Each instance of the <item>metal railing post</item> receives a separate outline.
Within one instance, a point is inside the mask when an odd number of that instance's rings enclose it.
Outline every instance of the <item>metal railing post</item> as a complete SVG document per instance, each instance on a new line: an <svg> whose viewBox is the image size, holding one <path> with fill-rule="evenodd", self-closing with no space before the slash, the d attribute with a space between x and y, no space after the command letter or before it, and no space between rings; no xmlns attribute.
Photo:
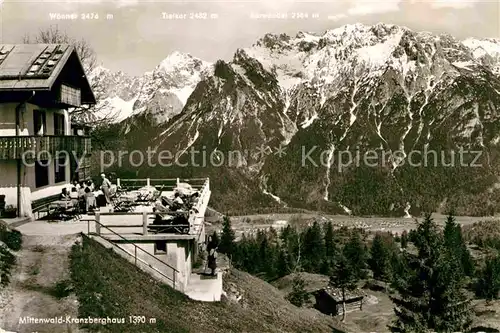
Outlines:
<svg viewBox="0 0 500 333"><path fill-rule="evenodd" d="M143 212L142 214L143 224L143 234L145 237L148 233L148 216L147 212Z"/></svg>
<svg viewBox="0 0 500 333"><path fill-rule="evenodd" d="M150 187L150 178L147 178L146 181L146 186L149 187Z"/></svg>
<svg viewBox="0 0 500 333"><path fill-rule="evenodd" d="M120 187L121 185L120 178L117 178L117 187Z"/></svg>
<svg viewBox="0 0 500 333"><path fill-rule="evenodd" d="M176 181L176 186L178 187L180 182L179 178L177 178Z"/></svg>
<svg viewBox="0 0 500 333"><path fill-rule="evenodd" d="M100 232L101 227L100 220L100 212L96 212L95 215L95 222L96 220L95 226L96 234L98 235L102 234Z"/></svg>

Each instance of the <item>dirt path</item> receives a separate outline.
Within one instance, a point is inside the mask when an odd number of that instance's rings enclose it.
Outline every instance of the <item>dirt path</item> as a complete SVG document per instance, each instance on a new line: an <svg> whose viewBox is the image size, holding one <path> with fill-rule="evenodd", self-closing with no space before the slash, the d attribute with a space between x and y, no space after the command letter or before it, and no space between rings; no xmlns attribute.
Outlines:
<svg viewBox="0 0 500 333"><path fill-rule="evenodd" d="M73 325L53 323L23 323L22 319L29 317L44 319L58 317L77 316L77 301L71 297L60 300L54 296L54 288L57 282L68 278L69 250L76 240L77 235L66 235L62 236L23 236L23 249L17 253L17 264L12 276L11 284L2 292L0 304L0 328L20 333L30 333L35 332L42 333L54 333L79 332L77 325Z"/></svg>

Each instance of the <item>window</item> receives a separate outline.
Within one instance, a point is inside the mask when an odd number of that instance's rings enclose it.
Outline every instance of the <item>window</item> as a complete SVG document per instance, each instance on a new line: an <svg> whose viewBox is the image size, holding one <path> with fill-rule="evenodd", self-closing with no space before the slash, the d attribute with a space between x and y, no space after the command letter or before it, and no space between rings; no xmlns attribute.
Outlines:
<svg viewBox="0 0 500 333"><path fill-rule="evenodd" d="M66 85L62 84L61 86L60 97L60 102L63 103L74 106L80 106L81 104L81 93L80 89L70 87Z"/></svg>
<svg viewBox="0 0 500 333"><path fill-rule="evenodd" d="M91 171L90 173L91 165L91 160L87 157L82 157L79 162L78 169L80 179L87 179L89 176L90 178Z"/></svg>
<svg viewBox="0 0 500 333"><path fill-rule="evenodd" d="M59 136L65 135L65 118L63 114L55 113L54 114L54 135L61 135Z"/></svg>
<svg viewBox="0 0 500 333"><path fill-rule="evenodd" d="M45 135L47 134L46 127L47 129L46 122L46 115L45 111L39 110L34 110L33 113L34 127L34 131L35 135Z"/></svg>
<svg viewBox="0 0 500 333"><path fill-rule="evenodd" d="M165 241L156 241L155 243L154 254L166 254L167 250L167 242Z"/></svg>
<svg viewBox="0 0 500 333"><path fill-rule="evenodd" d="M61 157L54 161L56 162L54 168L55 172L55 183L58 183L66 181L66 166L67 162L65 157Z"/></svg>
<svg viewBox="0 0 500 333"><path fill-rule="evenodd" d="M40 160L42 161L36 161L35 164L35 185L38 189L38 187L47 186L49 183L49 161L45 160Z"/></svg>

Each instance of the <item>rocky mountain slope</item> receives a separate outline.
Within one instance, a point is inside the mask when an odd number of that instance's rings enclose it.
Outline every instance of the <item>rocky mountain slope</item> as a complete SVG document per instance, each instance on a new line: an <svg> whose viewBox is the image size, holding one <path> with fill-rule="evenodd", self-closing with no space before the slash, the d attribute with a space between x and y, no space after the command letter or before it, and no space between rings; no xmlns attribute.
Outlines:
<svg viewBox="0 0 500 333"><path fill-rule="evenodd" d="M369 26L354 23L317 35L302 32L294 36L268 34L246 49L237 50L231 63L219 61L214 65L213 74L202 77L183 109L156 133L150 143L156 148L180 156L179 161L188 164L141 170L147 174L193 176L212 176L217 209L275 204L367 215L410 215L424 210L455 209L458 214L486 214L495 211L499 201L496 189L499 133L500 81L499 74L500 42L495 39L458 41L451 36L412 31L408 28L385 24ZM454 166L449 166L452 156L456 156Z"/></svg>
<svg viewBox="0 0 500 333"><path fill-rule="evenodd" d="M156 124L164 123L174 116L180 113L188 98L198 82L211 74L211 64L194 57L189 54L174 52L166 58L152 71L138 77L133 77L121 72L113 72L100 66L91 73L90 77L97 89L96 94L99 100L98 108L102 116L110 119L114 122L119 122L142 115L150 115Z"/></svg>

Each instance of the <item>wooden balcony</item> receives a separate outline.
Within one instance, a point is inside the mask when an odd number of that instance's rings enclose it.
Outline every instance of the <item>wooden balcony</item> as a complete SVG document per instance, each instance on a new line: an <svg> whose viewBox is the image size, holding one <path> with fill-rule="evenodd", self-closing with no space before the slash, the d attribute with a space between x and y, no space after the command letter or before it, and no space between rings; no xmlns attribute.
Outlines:
<svg viewBox="0 0 500 333"><path fill-rule="evenodd" d="M57 155L66 152L71 155L80 156L91 153L91 141L90 137L82 136L62 136L46 135L44 136L0 136L0 159L33 159L35 156L39 159L48 159L57 157Z"/></svg>

